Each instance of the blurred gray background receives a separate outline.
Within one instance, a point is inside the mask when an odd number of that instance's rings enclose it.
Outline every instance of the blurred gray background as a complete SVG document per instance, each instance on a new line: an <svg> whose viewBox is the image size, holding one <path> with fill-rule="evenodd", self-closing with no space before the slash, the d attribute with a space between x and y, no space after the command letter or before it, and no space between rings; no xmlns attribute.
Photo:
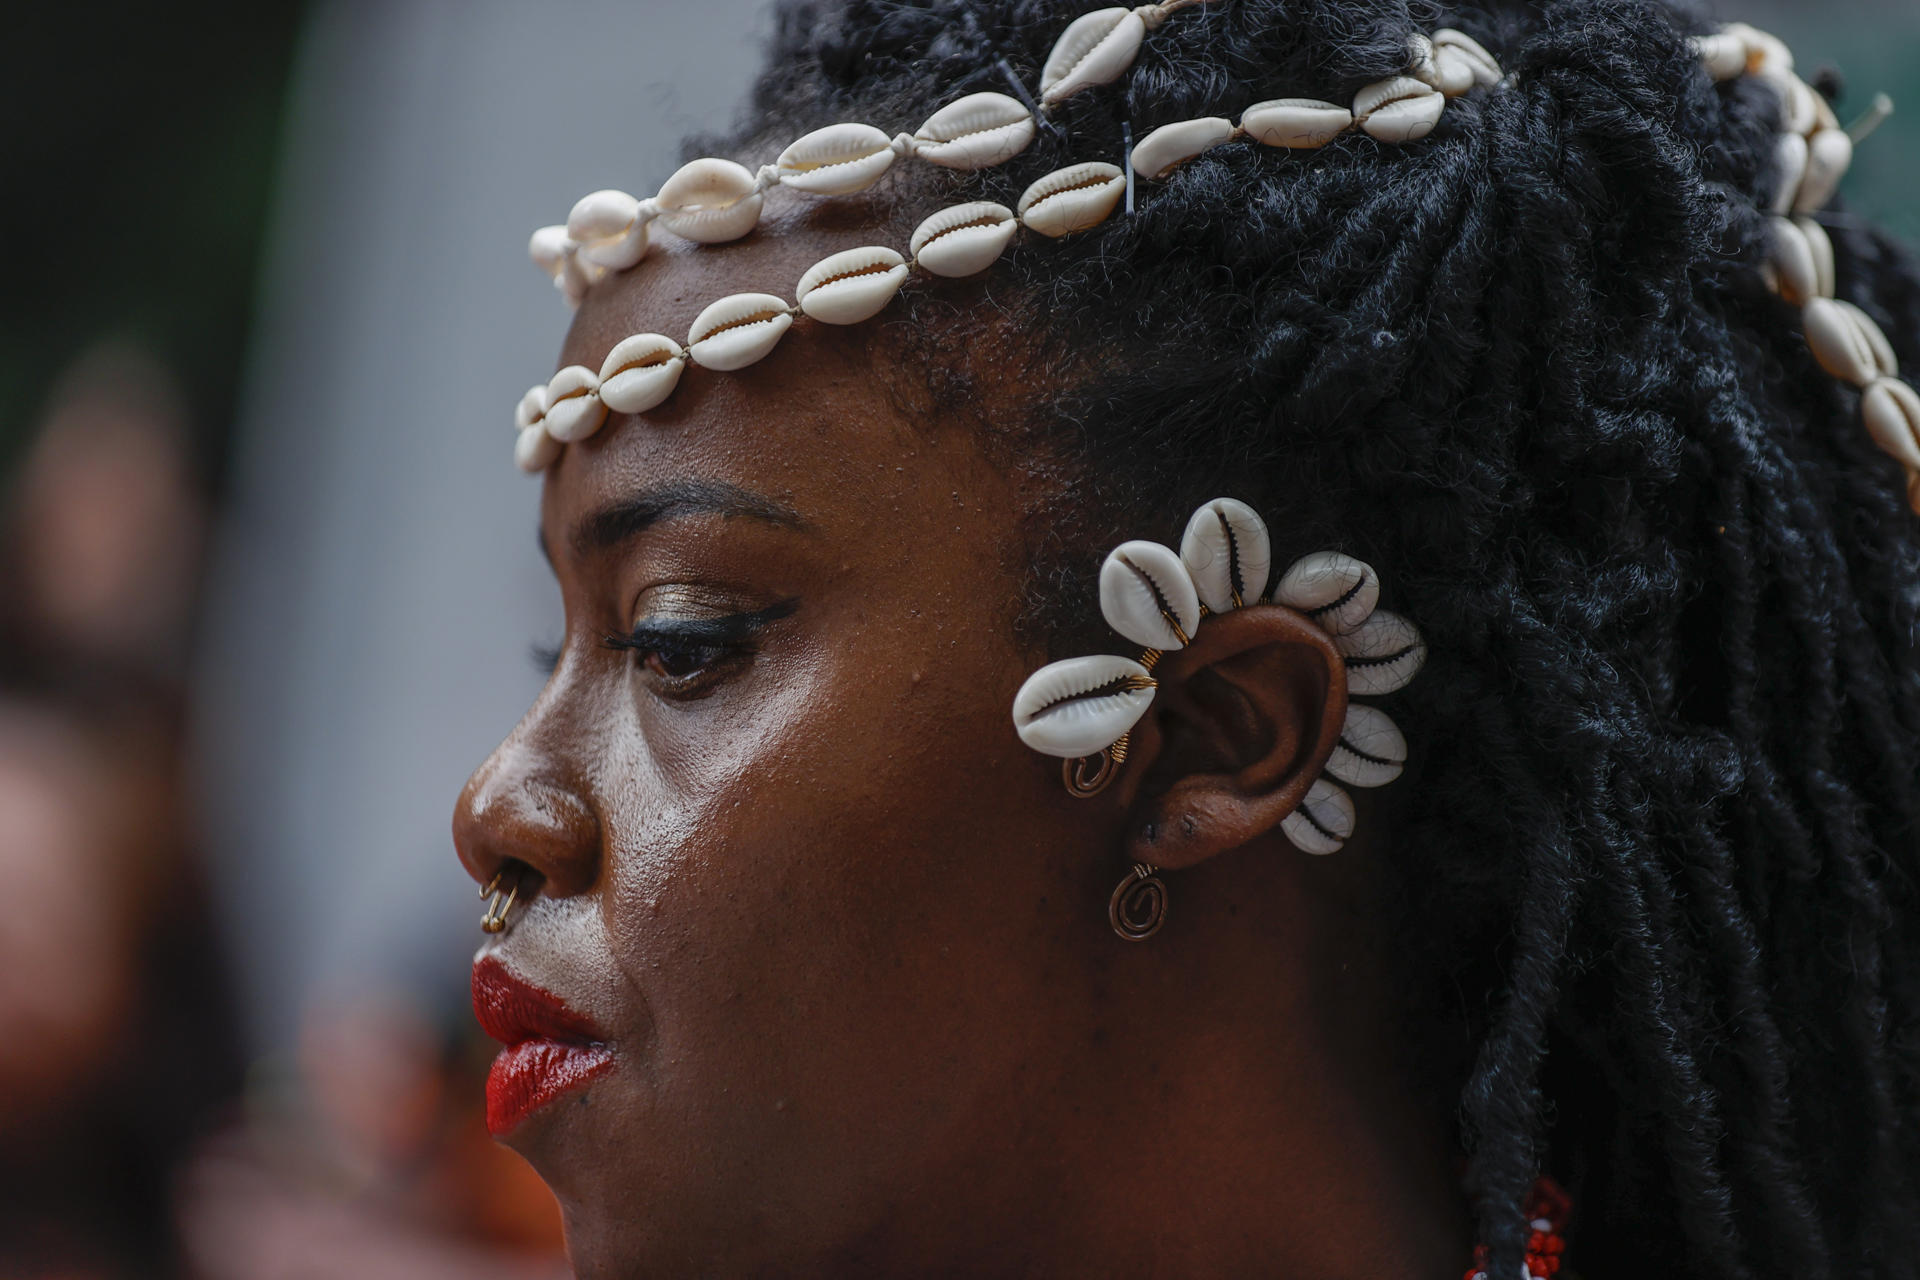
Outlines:
<svg viewBox="0 0 1920 1280"><path fill-rule="evenodd" d="M405 982L432 1007L462 1004L481 905L452 855L448 820L461 783L523 712L541 683L528 649L559 638L559 598L535 546L538 482L513 468L511 408L527 387L548 377L571 313L525 255L530 230L563 219L576 196L603 186L651 192L676 166L680 136L729 121L757 63L761 8L750 0L671 5L614 0L549 0L538 5L452 0L364 0L318 5L301 42L230 486L197 672L201 787L219 894L228 910L250 1032L261 1050L286 1046L308 1001Z"/></svg>
<svg viewBox="0 0 1920 1280"><path fill-rule="evenodd" d="M398 983L441 1009L461 1003L480 905L450 852L449 813L463 779L519 717L541 683L527 649L559 636L559 602L534 545L537 485L511 467L510 408L525 387L549 374L569 313L525 258L528 231L562 219L575 196L604 185L648 193L673 169L680 135L725 123L748 85L765 19L757 0L705 0L699 5L570 0L531 5L394 0L318 5L300 44L256 328L242 392L235 460L196 676L201 793L255 1050L284 1047L310 999ZM1807 76L1828 63L1845 73L1844 120L1883 88L1908 107L1863 148L1844 191L1860 207L1920 240L1920 2L1837 0L1814 8L1757 3L1721 9L1786 37Z"/></svg>

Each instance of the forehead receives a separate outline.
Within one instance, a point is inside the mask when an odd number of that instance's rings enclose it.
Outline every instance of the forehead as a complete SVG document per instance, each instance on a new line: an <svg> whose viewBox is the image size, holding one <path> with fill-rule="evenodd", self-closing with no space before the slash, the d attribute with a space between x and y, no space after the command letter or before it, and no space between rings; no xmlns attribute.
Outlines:
<svg viewBox="0 0 1920 1280"><path fill-rule="evenodd" d="M717 372L690 365L667 401L642 415L611 414L593 438L569 446L546 476L545 519L567 524L621 494L686 479L725 481L790 505L813 523L862 524L885 506L896 523L907 518L899 504L922 501L930 487L962 501L1000 487L969 430L936 431L901 410L893 389L920 376L917 370L896 368L898 344L881 340L884 325L901 322L892 308L860 325L834 327L801 315L768 357L740 371ZM595 285L577 313L559 361L598 370L611 347L632 334L655 331L684 344L691 321L710 303L736 292L770 292L792 302L799 277L819 259L843 249L890 242L896 237L872 219L833 213L822 207L772 218L744 241L699 247L677 241L656 246L640 265Z"/></svg>

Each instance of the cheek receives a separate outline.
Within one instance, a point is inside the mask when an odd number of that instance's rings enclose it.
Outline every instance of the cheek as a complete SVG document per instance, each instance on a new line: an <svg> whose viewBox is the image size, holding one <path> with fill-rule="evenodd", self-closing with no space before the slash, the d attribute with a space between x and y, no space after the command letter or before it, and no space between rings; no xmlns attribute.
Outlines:
<svg viewBox="0 0 1920 1280"><path fill-rule="evenodd" d="M1051 827L1060 806L1042 791L996 697L1005 657L954 643L955 629L918 617L895 625L863 618L864 639L787 657L744 689L660 714L636 702L633 756L623 763L612 875L614 943L655 1015L655 1081L674 1106L699 1112L695 1127L754 1158L792 1160L781 1131L803 1148L827 1132L874 1149L885 1131L922 1134L1015 1071L1015 1064L1048 1053L1047 1030L1072 1025L1075 984L1057 981L1074 935L1074 850ZM880 667L849 655L886 652Z"/></svg>

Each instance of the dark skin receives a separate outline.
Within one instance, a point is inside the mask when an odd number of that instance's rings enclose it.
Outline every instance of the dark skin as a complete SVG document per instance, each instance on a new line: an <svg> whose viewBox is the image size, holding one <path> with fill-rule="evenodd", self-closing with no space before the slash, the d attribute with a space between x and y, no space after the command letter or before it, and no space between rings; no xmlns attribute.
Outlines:
<svg viewBox="0 0 1920 1280"><path fill-rule="evenodd" d="M508 1136L557 1192L580 1275L1458 1276L1470 1249L1442 1123L1399 1060L1373 899L1380 855L1362 839L1328 859L1301 854L1278 831L1329 754L1346 699L1341 665L1319 630L1276 605L1211 619L1157 670L1162 685L1117 783L1093 801L1068 796L1056 761L1025 748L1009 721L1015 689L1047 656L1015 644L1012 623L1025 565L1020 516L1048 500L1039 482L993 461L965 426L906 417L880 375L878 323L840 330L802 319L767 360L735 374L690 369L668 402L570 447L545 478L540 526L567 612L559 666L528 714L466 785L453 824L462 863L482 883L510 858L538 872L537 900L504 939L503 959L543 947L613 1043L615 1070L536 1112ZM788 226L728 246L669 251L596 288L575 319L561 362L597 367L612 344L633 331L681 334L706 301L749 288L780 292L829 251L889 240L873 229ZM1136 859L1169 868L1169 923L1147 944L1123 942L1107 926L1107 896ZM688 623L739 642L663 650L660 630ZM608 646L645 621L638 649Z"/></svg>

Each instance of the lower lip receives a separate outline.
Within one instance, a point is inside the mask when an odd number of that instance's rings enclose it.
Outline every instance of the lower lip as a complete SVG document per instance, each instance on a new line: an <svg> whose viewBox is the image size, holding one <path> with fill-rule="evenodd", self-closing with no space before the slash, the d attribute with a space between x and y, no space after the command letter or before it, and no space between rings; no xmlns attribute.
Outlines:
<svg viewBox="0 0 1920 1280"><path fill-rule="evenodd" d="M609 1071L615 1063L607 1048L536 1039L519 1042L500 1051L491 1068L487 1083L487 1126L493 1137L505 1136L520 1125L530 1114Z"/></svg>

